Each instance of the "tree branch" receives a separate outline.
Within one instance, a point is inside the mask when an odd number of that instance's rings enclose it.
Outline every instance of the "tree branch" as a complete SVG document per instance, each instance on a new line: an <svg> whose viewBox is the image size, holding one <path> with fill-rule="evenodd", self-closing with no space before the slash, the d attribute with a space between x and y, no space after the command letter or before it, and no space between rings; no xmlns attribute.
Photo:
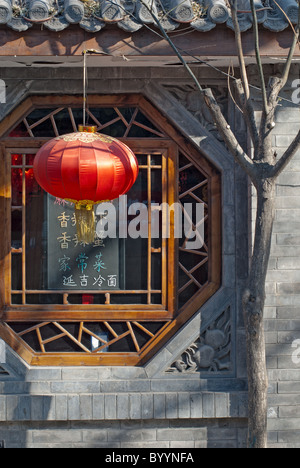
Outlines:
<svg viewBox="0 0 300 468"><path fill-rule="evenodd" d="M289 53L286 63L284 71L282 77L282 87L281 89L286 85L289 75L292 62L292 59L294 55L297 44L299 44L300 22L300 6L299 4L298 11L298 22L293 36L293 40Z"/></svg>
<svg viewBox="0 0 300 468"><path fill-rule="evenodd" d="M250 91L248 79L245 62L244 58L242 42L241 33L238 20L237 11L237 0L230 0L230 6L232 15L232 19L234 27L236 44L238 53L238 57L240 66L241 76L245 94L246 100L250 100Z"/></svg>
<svg viewBox="0 0 300 468"><path fill-rule="evenodd" d="M239 163L255 183L256 176L255 165L249 156L243 151L229 125L223 115L220 108L213 95L211 89L203 89L193 72L187 63L165 31L160 21L146 3L142 0L139 1L146 7L152 17L159 28L163 36L167 41L193 80L199 91L204 97L207 106L210 111L219 131L222 135L226 144L237 163ZM246 73L246 83L245 88L248 94L247 105L251 105L249 86ZM241 54L241 61L245 64L243 54ZM257 129L255 125L255 130L257 133ZM252 112L253 110L252 106L251 104Z"/></svg>
<svg viewBox="0 0 300 468"><path fill-rule="evenodd" d="M244 151L238 142L235 136L226 120L223 115L221 110L212 93L211 89L204 89L203 94L206 104L210 111L212 115L217 126L218 130L223 137L225 142L227 146L234 158L237 163L245 170L251 179L251 180L255 182L256 176L256 169L255 164Z"/></svg>
<svg viewBox="0 0 300 468"><path fill-rule="evenodd" d="M293 35L293 39L285 65L283 72L280 78L277 77L271 78L270 82L273 86L269 87L268 103L271 108L276 100L276 103L280 92L286 84L288 80L293 58L297 44L299 43L300 33L300 7L299 5L298 14L298 22ZM274 82L276 85L274 86Z"/></svg>
<svg viewBox="0 0 300 468"><path fill-rule="evenodd" d="M299 150L300 146L300 129L297 135L289 147L273 168L273 172L272 176L276 178L277 177L281 174L286 167L291 161L297 151Z"/></svg>
<svg viewBox="0 0 300 468"><path fill-rule="evenodd" d="M256 122L254 112L253 106L251 104L249 107L250 100L247 101L245 97L242 81L239 79L234 82L235 88L238 94L240 104L243 110L243 115L249 130L249 131L254 148L254 159L257 159L257 152L259 144L259 136Z"/></svg>
<svg viewBox="0 0 300 468"><path fill-rule="evenodd" d="M254 0L250 0L251 7L253 19L254 32L255 38L255 46L256 60L258 68L259 76L261 84L262 95L263 99L263 109L265 113L268 113L268 109L267 94L265 81L262 63L261 61L259 39L258 25L257 14L256 9L254 4Z"/></svg>
<svg viewBox="0 0 300 468"><path fill-rule="evenodd" d="M231 0L230 4L232 16L233 23L235 32L235 39L240 67L242 87L244 91L243 102L244 117L250 133L251 138L253 143L256 157L258 147L258 133L253 106L251 99L249 83L247 73L243 51L242 40L240 28L238 20L237 11L237 0ZM240 96L242 97L241 91L242 90L238 89Z"/></svg>
<svg viewBox="0 0 300 468"><path fill-rule="evenodd" d="M148 11L154 20L160 31L163 36L175 53L195 83L199 91L202 92L203 90L197 78L183 57L177 48L174 43L169 37L163 27L159 19L153 12L153 10L142 0L140 1L143 5Z"/></svg>

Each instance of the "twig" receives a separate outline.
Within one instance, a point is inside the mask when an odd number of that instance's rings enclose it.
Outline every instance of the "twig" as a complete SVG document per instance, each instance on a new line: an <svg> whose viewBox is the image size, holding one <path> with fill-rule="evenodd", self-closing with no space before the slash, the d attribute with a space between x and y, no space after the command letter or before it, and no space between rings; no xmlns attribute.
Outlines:
<svg viewBox="0 0 300 468"><path fill-rule="evenodd" d="M297 35L297 33L290 19L286 13L283 9L277 2L276 0L273 0L274 2L281 11L286 18L289 24L295 35ZM298 46L300 47L299 37L298 40ZM300 9L300 6L299 7Z"/></svg>
<svg viewBox="0 0 300 468"><path fill-rule="evenodd" d="M217 125L218 130L222 135L227 146L233 156L235 160L246 172L254 183L256 179L256 164L251 159L244 151L238 142L228 123L223 115L221 110L212 93L211 89L204 89L203 93L206 104L210 111Z"/></svg>
<svg viewBox="0 0 300 468"><path fill-rule="evenodd" d="M292 59L294 55L297 43L299 44L300 23L300 6L299 4L298 13L298 22L295 30L293 29L295 31L293 40L289 53L286 63L286 64L282 77L282 86L281 90L284 87L287 82L292 62Z"/></svg>
<svg viewBox="0 0 300 468"><path fill-rule="evenodd" d="M255 119L254 110L251 100L250 90L246 67L245 62L243 50L241 33L238 20L237 13L237 0L232 0L230 3L231 10L235 33L235 37L241 74L241 78L242 86L244 90L244 116L249 128L250 134L255 150L255 155L257 151L259 139L257 127Z"/></svg>
<svg viewBox="0 0 300 468"><path fill-rule="evenodd" d="M231 70L235 71L234 70L232 63L231 65L229 65L228 69L227 86L230 97L236 107L240 112L242 114L244 114L243 110L241 108L236 101L233 95L231 88L230 79L231 75L228 73L230 73L230 69Z"/></svg>
<svg viewBox="0 0 300 468"><path fill-rule="evenodd" d="M250 94L249 83L246 68L243 51L241 33L238 20L237 13L237 0L232 0L230 3L233 23L234 27L236 43L237 48L241 74L243 84L246 100L250 99Z"/></svg>
<svg viewBox="0 0 300 468"><path fill-rule="evenodd" d="M300 142L300 129L297 135L289 147L273 168L273 177L278 177L283 171L290 162L294 156L297 151L299 150Z"/></svg>
<svg viewBox="0 0 300 468"><path fill-rule="evenodd" d="M169 37L161 24L160 20L157 17L149 7L143 0L140 0L142 4L143 4L150 14L154 20L161 32L161 33L175 53L195 83L199 91L202 93L203 89L198 80L189 66L177 48L173 42Z"/></svg>
<svg viewBox="0 0 300 468"><path fill-rule="evenodd" d="M263 68L261 60L260 52L259 39L258 24L257 15L254 3L254 0L250 0L251 7L253 19L254 32L255 38L255 47L256 59L261 85L262 94L263 102L263 109L266 114L268 113L268 108L267 95L264 75Z"/></svg>

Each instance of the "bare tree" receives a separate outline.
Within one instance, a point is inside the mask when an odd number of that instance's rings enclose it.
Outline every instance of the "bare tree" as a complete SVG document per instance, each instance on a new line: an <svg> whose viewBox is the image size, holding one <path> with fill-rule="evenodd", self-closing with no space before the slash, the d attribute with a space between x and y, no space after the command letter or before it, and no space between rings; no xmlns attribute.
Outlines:
<svg viewBox="0 0 300 468"><path fill-rule="evenodd" d="M278 161L272 147L272 132L275 126L275 112L279 102L279 94L285 86L289 77L292 61L299 39L300 11L299 7L298 25L291 33L291 46L283 68L282 76L271 76L267 85L260 56L258 23L254 0L250 0L254 31L256 60L262 95L262 117L259 127L256 121L243 51L242 38L238 20L237 0L228 0L230 7L235 33L235 38L241 78L236 81L236 88L239 104L251 138L253 147L253 154L248 154L244 151L230 127L210 89L203 89L193 72L173 42L165 31L159 19L148 5L141 0L152 16L162 35L168 42L196 85L198 91L202 95L216 125L234 159L248 175L257 192L257 210L254 243L247 287L243 295L243 309L247 346L247 360L249 405L248 448L267 448L267 393L268 383L266 362L264 324L265 286L271 247L271 242L275 211L275 185L278 177L288 164L300 147L300 130L294 140Z"/></svg>

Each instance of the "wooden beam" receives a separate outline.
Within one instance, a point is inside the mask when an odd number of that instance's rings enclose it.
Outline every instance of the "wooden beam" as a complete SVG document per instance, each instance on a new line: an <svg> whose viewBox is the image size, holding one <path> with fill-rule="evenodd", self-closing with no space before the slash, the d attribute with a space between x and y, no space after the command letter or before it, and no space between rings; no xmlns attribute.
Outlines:
<svg viewBox="0 0 300 468"><path fill-rule="evenodd" d="M79 27L74 25L59 33L36 27L21 33L14 31L5 26L0 26L0 56L27 56L81 56L84 49L96 49L114 57L130 56L174 56L174 53L166 41L144 28L132 34L126 32L115 26L107 26L102 30L95 34L88 33ZM174 35L173 40L176 46L194 55L205 57L214 56L236 56L236 48L233 32L225 26L221 25L211 31L203 33L195 30L187 35ZM273 56L286 57L293 38L293 32L288 27L285 31L274 33L262 28L260 32L260 51L262 57ZM242 35L245 56L255 56L253 31L249 30ZM295 55L299 57L300 51L297 47Z"/></svg>

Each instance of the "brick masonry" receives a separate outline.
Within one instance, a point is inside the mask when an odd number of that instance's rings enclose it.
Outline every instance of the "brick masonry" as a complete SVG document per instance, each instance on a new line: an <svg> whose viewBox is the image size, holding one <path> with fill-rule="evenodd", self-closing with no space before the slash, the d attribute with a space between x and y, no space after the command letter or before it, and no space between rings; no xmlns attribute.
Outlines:
<svg viewBox="0 0 300 468"><path fill-rule="evenodd" d="M17 425L13 424L6 425L0 424L0 444L2 439L6 448L18 448L22 447L31 448L113 448L117 449L124 448L168 449L209 448L244 448L247 433L246 420L213 420L197 419L193 421L186 419L184 420L171 420L121 421L102 422L98 421L88 423L79 421L51 422L44 423L38 422L22 422Z"/></svg>
<svg viewBox="0 0 300 468"><path fill-rule="evenodd" d="M276 215L273 234L273 242L267 282L266 325L267 354L269 373L269 438L271 447L290 448L300 448L300 362L293 362L293 354L300 346L294 340L300 340L300 206L300 150L279 179L277 186ZM282 102L276 117L277 124L274 130L274 147L279 157L282 155L286 147L298 132L300 124L300 107ZM285 96L291 99L291 92L288 86ZM299 73L294 78L299 78Z"/></svg>

